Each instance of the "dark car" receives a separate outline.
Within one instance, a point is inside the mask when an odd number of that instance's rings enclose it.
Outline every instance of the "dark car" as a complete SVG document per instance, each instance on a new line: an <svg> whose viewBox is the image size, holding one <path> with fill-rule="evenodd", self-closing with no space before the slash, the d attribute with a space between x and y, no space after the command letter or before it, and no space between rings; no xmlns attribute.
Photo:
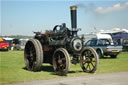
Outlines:
<svg viewBox="0 0 128 85"><path fill-rule="evenodd" d="M13 47L14 45L13 50L20 50L20 46L21 44L19 39L13 39Z"/></svg>

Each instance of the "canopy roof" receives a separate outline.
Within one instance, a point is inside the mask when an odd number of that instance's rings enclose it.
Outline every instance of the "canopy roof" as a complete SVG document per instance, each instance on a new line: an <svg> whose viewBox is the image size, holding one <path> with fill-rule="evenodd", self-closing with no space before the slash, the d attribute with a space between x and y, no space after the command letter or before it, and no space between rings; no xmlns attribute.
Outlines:
<svg viewBox="0 0 128 85"><path fill-rule="evenodd" d="M128 33L124 33L120 34L114 35L111 37L114 39L128 39Z"/></svg>

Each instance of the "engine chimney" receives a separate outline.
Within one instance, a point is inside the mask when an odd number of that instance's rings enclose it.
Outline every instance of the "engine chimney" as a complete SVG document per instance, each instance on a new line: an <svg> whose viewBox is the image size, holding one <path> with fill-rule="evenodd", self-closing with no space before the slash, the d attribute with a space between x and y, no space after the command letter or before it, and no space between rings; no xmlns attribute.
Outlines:
<svg viewBox="0 0 128 85"><path fill-rule="evenodd" d="M72 31L72 35L75 36L77 35L77 28L76 30L77 26L77 6L72 6L70 7L71 15L71 23Z"/></svg>

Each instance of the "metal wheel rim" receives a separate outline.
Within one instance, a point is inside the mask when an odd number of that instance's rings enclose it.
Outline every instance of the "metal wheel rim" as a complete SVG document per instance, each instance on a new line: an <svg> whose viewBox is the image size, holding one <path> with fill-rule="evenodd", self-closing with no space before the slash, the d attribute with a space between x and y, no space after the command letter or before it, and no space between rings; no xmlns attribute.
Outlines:
<svg viewBox="0 0 128 85"><path fill-rule="evenodd" d="M53 65L54 71L55 71L57 75L66 75L69 70L70 66L70 60L69 55L66 50L62 48L63 49L59 48L61 49L57 49L55 52L53 56Z"/></svg>
<svg viewBox="0 0 128 85"><path fill-rule="evenodd" d="M80 58L80 63L82 68L84 72L87 72L92 73L96 71L98 64L98 56L96 52L91 48L90 50L90 48L86 48L82 53L81 57Z"/></svg>

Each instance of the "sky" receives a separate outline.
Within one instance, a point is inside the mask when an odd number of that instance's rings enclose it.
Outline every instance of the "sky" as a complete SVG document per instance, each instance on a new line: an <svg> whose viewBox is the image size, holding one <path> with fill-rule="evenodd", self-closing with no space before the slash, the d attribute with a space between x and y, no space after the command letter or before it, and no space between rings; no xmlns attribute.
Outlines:
<svg viewBox="0 0 128 85"><path fill-rule="evenodd" d="M0 35L24 35L31 36L35 35L32 33L35 31L45 32L45 30L51 30L53 29L55 25L61 25L62 23L66 23L67 26L70 30L71 28L70 7L71 6L75 5L78 6L77 13L77 27L82 29L81 30L78 34L83 34L97 31L98 30L109 30L113 28L115 28L128 29L128 0L1 0L0 5Z"/></svg>

